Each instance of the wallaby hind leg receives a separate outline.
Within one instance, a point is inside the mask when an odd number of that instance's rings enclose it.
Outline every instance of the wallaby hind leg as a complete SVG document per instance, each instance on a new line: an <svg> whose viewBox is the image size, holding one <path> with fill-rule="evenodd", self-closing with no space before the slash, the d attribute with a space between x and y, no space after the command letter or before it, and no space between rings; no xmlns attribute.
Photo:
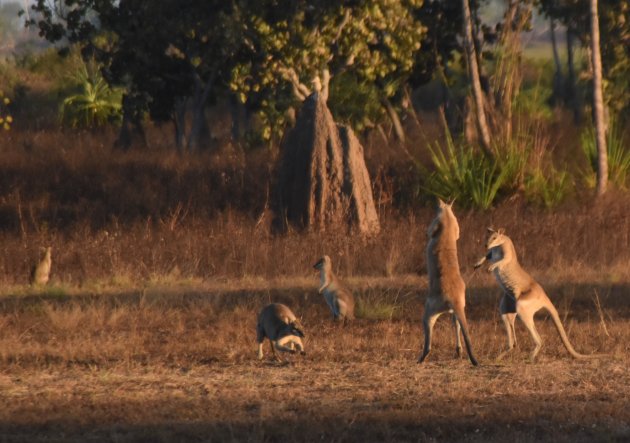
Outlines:
<svg viewBox="0 0 630 443"><path fill-rule="evenodd" d="M277 353L273 342L270 338L269 340L273 356L276 361L282 361L278 354Z"/></svg>
<svg viewBox="0 0 630 443"><path fill-rule="evenodd" d="M258 353L258 359L261 360L263 359L263 344L265 336L264 330L260 324L258 324L257 327L257 333Z"/></svg>
<svg viewBox="0 0 630 443"><path fill-rule="evenodd" d="M502 314L501 317L504 324L506 330L507 340L507 348L497 356L497 360L499 360L512 351L516 343L516 340L514 324L516 316L516 313L509 313L505 314Z"/></svg>
<svg viewBox="0 0 630 443"><path fill-rule="evenodd" d="M423 318L423 326L425 339L423 352L418 361L418 363L422 363L429 354L431 350L431 345L432 331L436 321L441 314L441 312L431 312L429 303L428 302L426 307L425 305L425 312Z"/></svg>
<svg viewBox="0 0 630 443"><path fill-rule="evenodd" d="M463 335L464 341L466 348L470 361L475 367L479 364L473 354L472 347L468 331L469 330L467 322L463 305L461 305L454 308L454 311L458 321L460 324Z"/></svg>
<svg viewBox="0 0 630 443"><path fill-rule="evenodd" d="M516 300L511 296L507 294L504 294L500 302L499 309L506 331L507 339L507 348L497 356L497 360L501 359L515 347L516 343L515 325L516 313Z"/></svg>
<svg viewBox="0 0 630 443"><path fill-rule="evenodd" d="M457 322L457 318L453 313L452 318L452 320L455 327L456 341L456 356L457 358L461 358L462 345L461 342L461 327L458 321Z"/></svg>
<svg viewBox="0 0 630 443"><path fill-rule="evenodd" d="M517 312L519 317L523 322L530 333L535 343L535 347L530 355L530 359L533 363L542 346L542 341L536 329L534 321L534 316L535 312L533 307L519 301L517 304Z"/></svg>

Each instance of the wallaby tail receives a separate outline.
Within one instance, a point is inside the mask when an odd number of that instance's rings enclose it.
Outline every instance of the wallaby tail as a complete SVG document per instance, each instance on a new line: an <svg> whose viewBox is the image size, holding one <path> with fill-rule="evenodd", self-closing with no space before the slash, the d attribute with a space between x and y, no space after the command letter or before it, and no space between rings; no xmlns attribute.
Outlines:
<svg viewBox="0 0 630 443"><path fill-rule="evenodd" d="M555 307L549 302L546 306L547 311L549 312L563 344L572 357L576 359L581 359L596 358L604 356L602 355L595 355L597 354L589 355L581 354L576 351L571 344L568 338L565 330L562 324L558 313Z"/></svg>
<svg viewBox="0 0 630 443"><path fill-rule="evenodd" d="M465 344L468 355L471 362L474 366L478 366L478 362L474 356L472 350L472 346L469 338L467 321L465 315L464 309L456 309L455 314L456 318L460 325L464 339Z"/></svg>

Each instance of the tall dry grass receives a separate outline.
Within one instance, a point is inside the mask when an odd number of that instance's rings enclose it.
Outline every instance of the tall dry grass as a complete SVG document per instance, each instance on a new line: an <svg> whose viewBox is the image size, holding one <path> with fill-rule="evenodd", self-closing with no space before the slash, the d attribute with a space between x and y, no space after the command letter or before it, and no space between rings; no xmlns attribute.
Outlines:
<svg viewBox="0 0 630 443"><path fill-rule="evenodd" d="M630 287L629 198L612 196L605 202L565 206L554 212L536 210L515 199L485 213L457 211L462 235L458 244L462 272L468 284L467 311L475 351L483 366L473 370L465 359L454 360L453 324L444 317L436 325L434 350L425 367L415 365L422 339L420 320L426 292L425 263L426 227L435 210L425 203L404 210L393 173L383 175L376 193L383 228L380 236L368 239L342 231L271 234L265 204L269 160L256 154L203 154L181 157L159 147L145 152L119 153L108 148L112 134L80 134L70 143L66 135L38 133L2 139L0 150L0 328L0 441L410 441L439 439L453 441L623 441L628 438L630 311L626 296ZM584 362L569 360L550 321L541 315L538 326L544 342L539 364L526 363L531 344L524 328L517 326L518 350L503 363L494 360L506 340L497 311L499 292L491 276L470 266L482 255L485 227L504 227L515 242L522 264L539 279L558 308L574 347L581 352L610 352L613 358ZM305 324L307 356L280 364L256 361L255 320L259 308L272 301L288 303ZM362 310L359 320L345 327L331 323L328 309L318 293L313 264L323 253L331 256L336 271L353 290ZM53 268L50 286L32 289L26 285L29 268L43 245L53 246Z"/></svg>

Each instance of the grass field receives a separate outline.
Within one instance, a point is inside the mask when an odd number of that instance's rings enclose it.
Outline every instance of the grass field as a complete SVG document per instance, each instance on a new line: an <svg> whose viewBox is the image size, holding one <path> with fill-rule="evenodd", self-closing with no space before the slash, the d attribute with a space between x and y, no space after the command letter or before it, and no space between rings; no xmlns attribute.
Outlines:
<svg viewBox="0 0 630 443"><path fill-rule="evenodd" d="M14 132L0 140L0 400L0 442L355 441L628 441L630 437L630 344L630 197L613 189L603 201L594 202L586 190L553 211L533 207L518 196L507 198L486 213L455 207L462 234L458 244L460 267L469 287L467 312L475 353L482 366L474 369L465 358L455 359L453 326L449 318L441 318L436 327L433 353L422 367L416 363L423 338L421 319L426 292L425 267L426 226L434 215L433 203L412 196L403 178L408 166L385 173L373 157L374 195L383 230L376 238L366 238L344 231L271 233L266 193L271 161L266 152L180 156L168 149L122 152L111 150L112 134ZM536 364L527 359L532 343L523 326L517 324L518 347L513 356L496 362L506 338L497 311L499 291L490 275L471 269L481 254L487 226L503 227L514 241L522 264L543 284L558 309L578 352L612 354L604 359L573 361L562 347L550 319L539 315L539 329L545 343ZM268 352L262 363L256 359L255 320L258 310L271 301L287 303L303 321L307 356L286 356L286 362L274 362ZM331 256L335 270L355 292L361 317L349 326L335 325L317 289L318 278L311 267L323 253ZM52 246L53 262L50 285L38 290L27 287L28 272L42 246ZM166 140L170 131L152 134Z"/></svg>
<svg viewBox="0 0 630 443"><path fill-rule="evenodd" d="M584 353L609 352L611 357L584 361L572 361L562 346L549 318L539 315L539 327L544 343L538 362L531 364L527 358L532 343L522 325L517 325L518 349L504 361L494 360L504 343L504 332L497 313L498 292L488 275L473 275L468 295L468 313L474 348L481 365L474 369L465 358L454 359L454 337L451 319L441 318L436 326L434 351L423 366L416 363L423 337L420 322L427 281L416 276L348 280L367 313L390 305L390 316L382 320L359 319L347 326L333 323L323 300L316 292L317 276L272 282L259 291L249 282L192 282L165 286L149 285L123 293L116 292L59 294L51 290L2 296L0 307L0 441L114 441L119 442L228 441L627 441L630 436L630 374L629 370L630 308L627 302L628 285L604 283L597 285L561 283L548 288L577 350ZM306 331L306 357L288 355L280 364L272 359L266 342L264 361L256 360L255 319L257 311L269 301L285 302L301 317Z"/></svg>

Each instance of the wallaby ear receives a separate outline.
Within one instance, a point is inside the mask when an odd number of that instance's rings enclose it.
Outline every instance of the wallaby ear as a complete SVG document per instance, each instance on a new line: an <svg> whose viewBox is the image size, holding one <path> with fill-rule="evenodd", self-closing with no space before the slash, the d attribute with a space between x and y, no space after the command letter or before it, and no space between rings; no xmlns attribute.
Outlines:
<svg viewBox="0 0 630 443"><path fill-rule="evenodd" d="M499 228L497 232L498 232L499 235L504 235L505 231L504 228Z"/></svg>
<svg viewBox="0 0 630 443"><path fill-rule="evenodd" d="M457 198L453 198L448 204L447 202L447 206L450 208L452 207L456 199Z"/></svg>
<svg viewBox="0 0 630 443"><path fill-rule="evenodd" d="M440 197L437 197L438 202L438 206L441 208L443 208L447 205L446 204Z"/></svg>
<svg viewBox="0 0 630 443"><path fill-rule="evenodd" d="M491 233L495 233L496 231L491 227L487 227L487 232Z"/></svg>

